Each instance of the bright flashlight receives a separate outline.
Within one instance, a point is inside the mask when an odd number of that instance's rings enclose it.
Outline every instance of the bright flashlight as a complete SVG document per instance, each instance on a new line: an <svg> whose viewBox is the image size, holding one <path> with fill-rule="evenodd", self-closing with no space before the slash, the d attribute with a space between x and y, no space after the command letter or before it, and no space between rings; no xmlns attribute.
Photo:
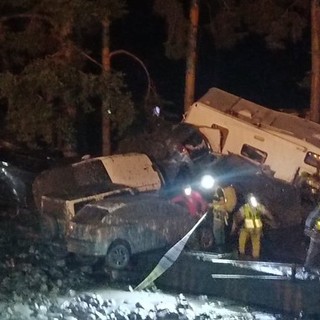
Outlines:
<svg viewBox="0 0 320 320"><path fill-rule="evenodd" d="M201 180L201 186L205 189L209 189L213 188L213 187L215 183L215 182L214 178L210 175L204 175Z"/></svg>
<svg viewBox="0 0 320 320"><path fill-rule="evenodd" d="M191 196L191 192L192 190L190 186L186 186L188 187L185 187L184 191L185 195L189 196L190 194Z"/></svg>
<svg viewBox="0 0 320 320"><path fill-rule="evenodd" d="M258 203L256 198L253 196L251 196L249 200L250 202L253 207L257 207Z"/></svg>

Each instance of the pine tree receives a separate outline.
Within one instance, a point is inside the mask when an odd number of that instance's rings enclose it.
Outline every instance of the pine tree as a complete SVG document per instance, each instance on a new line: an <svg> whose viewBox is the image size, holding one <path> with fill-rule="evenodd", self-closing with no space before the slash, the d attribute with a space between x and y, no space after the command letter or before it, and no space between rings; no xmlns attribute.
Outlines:
<svg viewBox="0 0 320 320"><path fill-rule="evenodd" d="M76 151L76 141L75 122L78 114L91 112L96 108L106 107L103 112L111 118L113 134L121 134L132 121L134 116L133 104L124 84L123 75L109 70L102 72L103 65L97 61L101 55L101 43L88 47L87 40L90 35L90 30L97 30L101 33L101 23L106 19L111 22L125 14L125 2L118 0L71 0L59 0L55 1L45 0L17 0L13 1L3 0L0 4L2 15L0 19L0 53L1 59L0 72L0 93L3 103L3 107L7 108L5 125L6 131L20 141L36 147L39 140L52 147L63 149L70 148L72 152Z"/></svg>
<svg viewBox="0 0 320 320"><path fill-rule="evenodd" d="M311 79L308 85L311 97L310 108L310 118L316 122L320 122L320 61L319 48L320 38L319 25L320 17L319 0L247 0L226 0L222 1L212 0L199 0L200 18L199 23L202 29L207 31L211 34L213 41L212 46L218 49L225 48L231 48L241 41L254 34L259 36L265 40L266 47L271 50L284 50L289 42L296 43L305 37L311 27L311 58L312 62ZM191 57L196 53L187 47L188 30L193 30L187 26L193 23L186 16L186 12L192 7L193 1L169 0L154 0L154 11L164 18L167 30L166 55L170 58L179 59L184 58L188 61L197 61ZM192 99L186 99L187 91L191 92L186 84L185 101L185 111ZM201 20L202 16L206 16L206 21ZM186 71L191 66L187 62ZM188 10L183 7L188 5Z"/></svg>

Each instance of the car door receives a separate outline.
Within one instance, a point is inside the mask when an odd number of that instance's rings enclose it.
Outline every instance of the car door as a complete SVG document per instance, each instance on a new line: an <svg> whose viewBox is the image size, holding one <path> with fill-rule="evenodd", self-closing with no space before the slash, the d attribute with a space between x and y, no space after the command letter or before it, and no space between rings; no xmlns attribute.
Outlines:
<svg viewBox="0 0 320 320"><path fill-rule="evenodd" d="M130 244L132 253L142 252L156 249L165 246L166 241L161 231L161 226L162 220L159 215L159 210L156 197L149 199L137 196L137 200L131 203L128 203L125 207L121 208L115 212L115 216L117 216L117 224L120 231L121 229L121 237Z"/></svg>
<svg viewBox="0 0 320 320"><path fill-rule="evenodd" d="M168 242L167 239L166 220L164 204L163 202L156 198L152 201L144 204L143 210L145 214L144 231L143 229L144 236L146 240L145 246L150 250L161 248L166 246Z"/></svg>
<svg viewBox="0 0 320 320"><path fill-rule="evenodd" d="M196 221L190 215L185 207L167 202L164 202L160 211L159 217L161 217L161 223L158 224L159 230L161 227L161 232L167 243L171 245L175 243L181 239L192 227Z"/></svg>

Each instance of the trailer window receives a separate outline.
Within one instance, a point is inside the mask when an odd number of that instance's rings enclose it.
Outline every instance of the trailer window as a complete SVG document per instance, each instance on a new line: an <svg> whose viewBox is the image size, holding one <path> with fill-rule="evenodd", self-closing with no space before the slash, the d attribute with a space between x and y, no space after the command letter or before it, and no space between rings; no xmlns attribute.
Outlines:
<svg viewBox="0 0 320 320"><path fill-rule="evenodd" d="M267 157L267 153L256 148L247 144L242 145L241 154L242 155L250 159L260 163L263 164L265 161Z"/></svg>
<svg viewBox="0 0 320 320"><path fill-rule="evenodd" d="M304 160L305 163L312 166L316 168L320 168L320 155L316 154L312 152L307 152L307 153Z"/></svg>

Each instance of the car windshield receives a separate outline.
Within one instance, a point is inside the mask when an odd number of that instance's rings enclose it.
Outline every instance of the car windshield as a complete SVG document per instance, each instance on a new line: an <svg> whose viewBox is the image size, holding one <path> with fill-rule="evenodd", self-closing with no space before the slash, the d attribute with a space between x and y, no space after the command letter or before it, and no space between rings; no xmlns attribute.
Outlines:
<svg viewBox="0 0 320 320"><path fill-rule="evenodd" d="M80 210L78 214L73 218L73 222L75 222L81 224L97 224L101 223L101 220L108 214L107 210L102 208L91 206L90 205L90 210Z"/></svg>
<svg viewBox="0 0 320 320"><path fill-rule="evenodd" d="M72 166L72 171L74 179L76 186L94 185L95 184L99 185L107 182L112 184L112 182L105 169L101 161L99 160L95 160L93 161L85 162Z"/></svg>
<svg viewBox="0 0 320 320"><path fill-rule="evenodd" d="M73 198L78 195L83 197L98 193L101 193L116 189L120 189L121 187L112 183L100 160L93 160L95 161L82 162L76 165L63 166L42 172L36 179L33 185L33 191L37 206L40 208L41 204L41 196L45 195L64 198Z"/></svg>

